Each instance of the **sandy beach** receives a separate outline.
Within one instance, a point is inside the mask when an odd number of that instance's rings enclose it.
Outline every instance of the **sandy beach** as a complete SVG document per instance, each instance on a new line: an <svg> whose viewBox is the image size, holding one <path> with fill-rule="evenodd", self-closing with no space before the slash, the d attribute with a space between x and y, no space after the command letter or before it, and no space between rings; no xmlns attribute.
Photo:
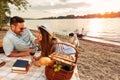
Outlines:
<svg viewBox="0 0 120 80"><path fill-rule="evenodd" d="M82 49L79 49L80 55L79 53L78 64L79 73L81 80L120 80L120 47L106 44L98 43L90 41L84 40L82 40L80 41Z"/></svg>
<svg viewBox="0 0 120 80"><path fill-rule="evenodd" d="M120 46L118 46L107 44L100 43L92 41L86 40L80 40L80 45L79 49L78 47L79 55L77 63L78 68L79 76L81 80L120 80ZM67 36L55 35L58 37L62 40L65 41L67 41ZM2 35L3 37L4 33L0 31L0 38L2 41Z"/></svg>
<svg viewBox="0 0 120 80"><path fill-rule="evenodd" d="M77 62L79 75L81 80L120 80L120 46L113 45L109 44L101 43L93 41L85 40L81 39L83 40L80 40L80 47L78 48L79 54L78 60ZM68 39L66 38L68 37L64 36L57 35L61 40L65 41Z"/></svg>

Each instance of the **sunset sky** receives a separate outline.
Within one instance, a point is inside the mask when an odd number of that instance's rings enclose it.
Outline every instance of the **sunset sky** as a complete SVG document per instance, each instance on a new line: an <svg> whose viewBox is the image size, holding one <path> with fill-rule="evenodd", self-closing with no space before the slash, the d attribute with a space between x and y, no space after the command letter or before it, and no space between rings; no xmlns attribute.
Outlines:
<svg viewBox="0 0 120 80"><path fill-rule="evenodd" d="M120 11L120 0L27 0L31 6L32 7L30 7L25 11L22 10L22 11L15 10L17 9L13 6L11 6L11 12L12 12L11 16L16 16L14 15L20 16L26 18L37 18L48 17L53 16L55 17L60 16L64 16L72 14L77 15L83 15L88 14L99 13L110 12L114 11L115 12Z"/></svg>

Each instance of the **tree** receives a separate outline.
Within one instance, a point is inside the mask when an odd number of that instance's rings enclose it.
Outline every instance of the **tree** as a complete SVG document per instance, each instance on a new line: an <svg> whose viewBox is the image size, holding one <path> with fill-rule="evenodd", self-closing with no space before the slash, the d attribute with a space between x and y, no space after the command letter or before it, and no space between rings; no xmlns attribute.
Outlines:
<svg viewBox="0 0 120 80"><path fill-rule="evenodd" d="M4 24L8 22L8 18L9 18L11 13L10 9L10 5L15 5L13 6L17 7L18 10L25 9L26 10L29 5L30 4L26 1L28 0L0 0L0 31L1 29L2 28Z"/></svg>

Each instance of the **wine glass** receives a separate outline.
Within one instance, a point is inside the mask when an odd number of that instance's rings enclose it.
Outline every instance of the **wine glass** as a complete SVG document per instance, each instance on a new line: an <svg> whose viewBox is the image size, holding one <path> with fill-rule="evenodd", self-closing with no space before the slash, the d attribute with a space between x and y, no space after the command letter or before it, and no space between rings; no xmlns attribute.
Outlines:
<svg viewBox="0 0 120 80"><path fill-rule="evenodd" d="M31 54L29 55L34 56L35 52L34 50L29 53Z"/></svg>
<svg viewBox="0 0 120 80"><path fill-rule="evenodd" d="M34 55L38 49L38 45L36 44L32 44L31 50L32 49L33 49L30 53L31 56L35 56Z"/></svg>

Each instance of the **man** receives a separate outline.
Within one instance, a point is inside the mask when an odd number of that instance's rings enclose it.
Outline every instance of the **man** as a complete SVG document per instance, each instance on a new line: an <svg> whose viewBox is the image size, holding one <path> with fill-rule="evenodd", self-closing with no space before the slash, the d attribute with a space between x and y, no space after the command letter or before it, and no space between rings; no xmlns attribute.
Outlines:
<svg viewBox="0 0 120 80"><path fill-rule="evenodd" d="M8 31L3 39L3 47L5 54L9 57L17 57L24 56L28 56L29 54L33 49L30 49L30 45L31 47L32 45L35 41L35 37L33 35L28 29L24 27L24 19L20 17L16 16L15 16L11 18L10 21L10 27Z"/></svg>

